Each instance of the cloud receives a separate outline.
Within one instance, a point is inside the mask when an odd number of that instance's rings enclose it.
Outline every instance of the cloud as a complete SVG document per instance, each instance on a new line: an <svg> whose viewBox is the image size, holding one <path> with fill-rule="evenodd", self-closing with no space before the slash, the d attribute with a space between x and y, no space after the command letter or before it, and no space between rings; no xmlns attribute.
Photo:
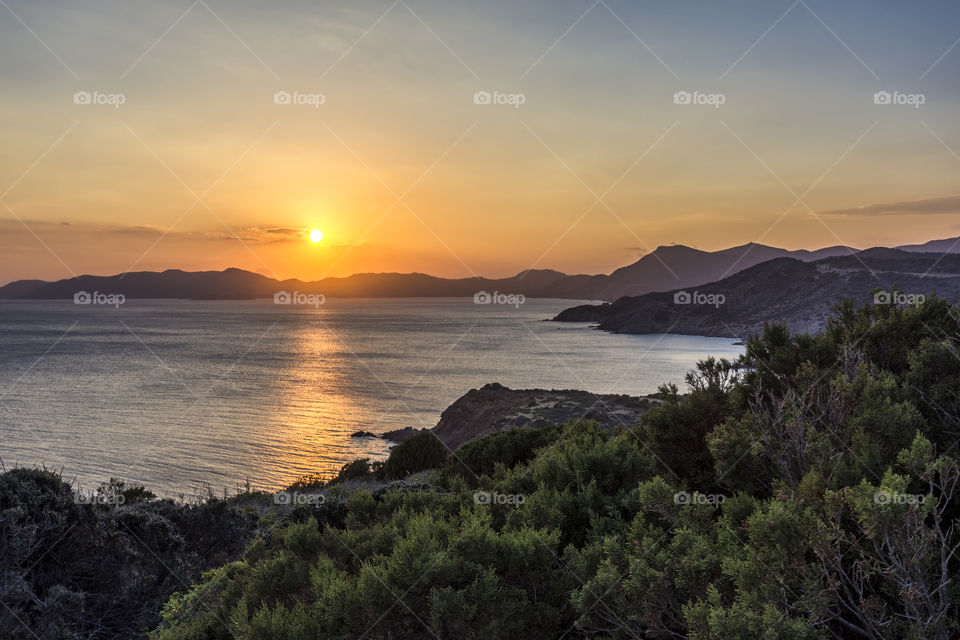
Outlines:
<svg viewBox="0 0 960 640"><path fill-rule="evenodd" d="M234 240L238 238L245 242L268 243L278 243L294 241L305 238L310 230L299 228L277 227L269 228L250 227L235 230L235 232L220 232L206 235L211 238L223 240Z"/></svg>
<svg viewBox="0 0 960 640"><path fill-rule="evenodd" d="M160 227L149 225L133 225L129 226L109 226L101 228L104 233L126 234L137 235L162 235L165 231ZM66 226L71 226L68 222Z"/></svg>
<svg viewBox="0 0 960 640"><path fill-rule="evenodd" d="M47 221L26 220L21 224L15 221L2 220L0 224L0 237L6 240L16 233L27 233L23 225L39 234L69 234L69 238L76 242L84 242L92 239L103 240L111 236L120 237L126 240L136 237L155 239L161 237L174 241L199 242L229 240L235 241L239 239L246 243L270 244L300 241L308 235L310 229L286 227L240 227L230 231L183 231L152 225L139 224L127 225L110 225L62 222L55 223ZM0 241L0 246L8 244Z"/></svg>
<svg viewBox="0 0 960 640"><path fill-rule="evenodd" d="M846 216L872 216L905 215L950 214L960 213L960 195L928 199L864 205L855 208L831 210L820 212L820 215L841 217Z"/></svg>

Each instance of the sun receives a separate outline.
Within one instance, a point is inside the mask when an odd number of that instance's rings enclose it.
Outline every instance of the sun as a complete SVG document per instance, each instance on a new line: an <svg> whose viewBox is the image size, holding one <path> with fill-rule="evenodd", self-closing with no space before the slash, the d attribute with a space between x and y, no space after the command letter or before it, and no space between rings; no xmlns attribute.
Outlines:
<svg viewBox="0 0 960 640"><path fill-rule="evenodd" d="M319 230L315 229L310 232L309 237L311 242L316 243L322 242L323 236L323 232Z"/></svg>

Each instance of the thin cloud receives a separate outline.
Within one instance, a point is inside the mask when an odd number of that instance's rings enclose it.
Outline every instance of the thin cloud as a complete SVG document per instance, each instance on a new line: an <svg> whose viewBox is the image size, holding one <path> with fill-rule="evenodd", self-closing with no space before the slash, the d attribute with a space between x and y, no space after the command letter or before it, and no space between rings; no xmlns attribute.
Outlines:
<svg viewBox="0 0 960 640"><path fill-rule="evenodd" d="M34 220L25 220L27 226L39 233L50 233L67 234L77 241L92 237L101 239L111 236L117 236L127 239L134 237L154 238L161 237L190 242L197 242L241 239L245 242L270 244L300 241L308 236L310 229L286 227L249 227L237 228L235 233L227 231L184 231L153 225L109 225L80 223L76 224L66 221L54 222ZM17 221L0 220L0 237L7 239L13 235L27 233Z"/></svg>
<svg viewBox="0 0 960 640"><path fill-rule="evenodd" d="M865 205L856 208L840 209L821 212L821 215L830 216L875 216L908 215L949 214L960 213L960 195L946 197L888 203L880 203Z"/></svg>
<svg viewBox="0 0 960 640"><path fill-rule="evenodd" d="M219 232L205 235L211 238L222 240L234 240L238 238L246 242L265 243L281 243L299 240L307 237L309 230L301 228L278 227L268 228L251 227L247 228L237 229L235 233Z"/></svg>
<svg viewBox="0 0 960 640"><path fill-rule="evenodd" d="M113 226L104 228L104 232L109 233L121 234L146 235L158 235L163 234L164 230L163 228L157 226L147 225L131 225L133 226L115 227ZM95 229L97 227L90 227Z"/></svg>

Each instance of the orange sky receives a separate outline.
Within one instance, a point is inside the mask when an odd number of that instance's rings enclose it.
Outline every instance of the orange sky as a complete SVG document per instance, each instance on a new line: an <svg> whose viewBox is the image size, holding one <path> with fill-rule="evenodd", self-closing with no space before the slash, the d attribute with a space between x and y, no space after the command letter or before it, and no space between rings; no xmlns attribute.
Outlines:
<svg viewBox="0 0 960 640"><path fill-rule="evenodd" d="M214 269L236 266L279 277L317 278L366 271L423 271L445 276L508 275L535 265L573 272L610 272L660 244L682 243L708 250L753 241L791 248L894 245L960 235L958 89L957 6L933 2L927 11L871 5L870 14L820 1L794 6L752 1L725 8L709 2L646 8L630 2L589 3L565 1L527 3L356 2L325 5L295 2L272 8L220 2L128 8L123 3L84 5L11 3L0 29L0 281L165 268ZM705 104L678 104L674 94L687 91ZM324 242L309 244L302 232L322 228ZM899 104L876 104L877 91L888 91Z"/></svg>

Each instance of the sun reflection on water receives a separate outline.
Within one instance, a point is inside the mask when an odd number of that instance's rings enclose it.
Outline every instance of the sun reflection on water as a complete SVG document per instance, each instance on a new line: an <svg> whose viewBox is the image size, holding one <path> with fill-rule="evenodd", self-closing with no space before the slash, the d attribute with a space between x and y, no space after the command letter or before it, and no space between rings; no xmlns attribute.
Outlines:
<svg viewBox="0 0 960 640"><path fill-rule="evenodd" d="M388 455L390 443L385 441L351 438L353 433L376 417L371 410L347 392L349 349L324 320L323 310L298 312L295 325L284 331L287 367L274 381L273 395L275 402L262 431L249 435L249 457L257 469L256 475L262 484L270 488L286 486L304 475L334 476L345 461L363 457L382 459Z"/></svg>

